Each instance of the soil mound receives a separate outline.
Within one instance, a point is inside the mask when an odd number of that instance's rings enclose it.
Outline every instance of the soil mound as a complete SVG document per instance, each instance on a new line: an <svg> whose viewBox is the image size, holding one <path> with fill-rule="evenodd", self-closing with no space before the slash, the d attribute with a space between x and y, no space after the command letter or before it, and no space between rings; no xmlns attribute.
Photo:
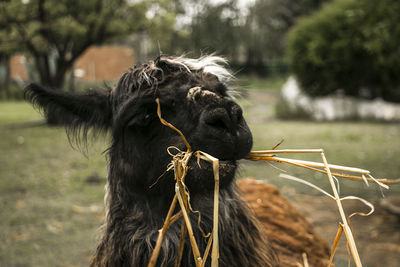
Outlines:
<svg viewBox="0 0 400 267"><path fill-rule="evenodd" d="M303 253L305 253L308 262L310 266L327 266L329 259L329 248L327 243L314 229L310 222L283 196L279 192L274 186L262 183L254 179L242 179L237 182L242 196L255 213L257 218L260 220L265 229L266 234L272 243L280 258L282 266L296 267L304 265Z"/></svg>

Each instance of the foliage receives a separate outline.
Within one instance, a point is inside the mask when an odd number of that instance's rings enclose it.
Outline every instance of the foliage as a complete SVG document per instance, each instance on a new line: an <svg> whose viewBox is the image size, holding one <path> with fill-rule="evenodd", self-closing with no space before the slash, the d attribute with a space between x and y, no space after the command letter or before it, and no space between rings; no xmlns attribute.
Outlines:
<svg viewBox="0 0 400 267"><path fill-rule="evenodd" d="M29 52L35 61L35 65L39 73L41 83L48 86L59 87L63 84L66 71L72 66L74 62L89 46L118 38L132 32L141 30L146 22L145 14L146 10L146 4L139 2L134 4L130 1L118 0L88 0L84 1L70 0L29 0L25 1L1 1L0 6L0 22L1 28L0 32L1 50L23 50Z"/></svg>
<svg viewBox="0 0 400 267"><path fill-rule="evenodd" d="M184 54L189 53L193 57L201 56L202 54L216 52L220 55L227 56L232 63L237 56L237 50L240 40L240 28L238 24L239 11L236 5L236 0L230 0L219 3L213 3L208 0L189 0L185 2L178 0L174 0L168 5L164 5L164 9L170 12L161 12L167 15L165 18L157 18L154 22L160 22L161 27L155 27L155 30L150 29L151 38L159 42L162 52L169 54Z"/></svg>
<svg viewBox="0 0 400 267"><path fill-rule="evenodd" d="M398 26L400 22L400 2L393 0L339 0L326 5L321 11L308 18L303 19L291 32L288 39L288 56L293 71L296 75L305 91L312 96L318 96L330 94L339 89L343 89L346 95L368 98L381 97L387 101L400 102L400 77L397 72L400 64L400 30Z"/></svg>
<svg viewBox="0 0 400 267"><path fill-rule="evenodd" d="M226 55L232 59L234 59L237 54L238 44L241 40L240 35L240 29L237 20L238 22L239 11L235 5L235 1L231 0L217 5L207 4L204 6L202 11L193 18L191 26L190 41L191 39L190 46L196 51L201 51L205 52L210 51L217 51L218 54Z"/></svg>
<svg viewBox="0 0 400 267"><path fill-rule="evenodd" d="M203 53L216 52L227 57L232 65L240 68L244 67L243 72L251 72L271 76L276 72L281 73L287 73L287 65L283 60L284 43L283 39L288 30L300 16L308 14L318 8L322 2L328 0L303 0L299 1L291 0L274 0L270 1L258 0L253 3L247 4L244 8L242 1L230 0L214 2L209 0L196 1L192 0L183 5L181 12L176 14L186 17L181 24L169 33L169 39L159 38L162 51L174 54L184 52L194 53L194 57ZM165 27L169 23L163 23ZM175 23L180 21L175 19Z"/></svg>
<svg viewBox="0 0 400 267"><path fill-rule="evenodd" d="M162 1L151 0L149 5L150 17L148 14L148 24L145 33L148 36L152 43L151 47L155 47L156 51L152 51L154 55L159 55L160 53L175 54L183 54L182 46L182 32L176 29L177 17L184 16L185 12L182 1L180 0L160 0Z"/></svg>

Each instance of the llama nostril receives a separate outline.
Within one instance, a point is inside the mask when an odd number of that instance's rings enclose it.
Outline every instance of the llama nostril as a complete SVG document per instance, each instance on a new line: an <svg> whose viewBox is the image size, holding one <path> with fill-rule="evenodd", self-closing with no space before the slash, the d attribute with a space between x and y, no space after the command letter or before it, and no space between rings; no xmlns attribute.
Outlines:
<svg viewBox="0 0 400 267"><path fill-rule="evenodd" d="M241 108L238 106L234 106L234 108L232 108L232 117L234 118L234 122L237 124L238 124L242 121L243 117L243 113Z"/></svg>
<svg viewBox="0 0 400 267"><path fill-rule="evenodd" d="M207 125L213 127L211 128L215 128L219 130L225 130L229 128L228 122L223 118L214 118L210 120L207 120L206 123Z"/></svg>
<svg viewBox="0 0 400 267"><path fill-rule="evenodd" d="M227 128L227 127L223 120L219 119L218 119L216 120L215 120L207 122L208 125L212 127L217 128L223 129Z"/></svg>
<svg viewBox="0 0 400 267"><path fill-rule="evenodd" d="M243 117L241 111L239 115L238 113L236 116L236 122L237 124L240 123Z"/></svg>
<svg viewBox="0 0 400 267"><path fill-rule="evenodd" d="M222 131L230 129L232 123L230 118L226 110L224 109L217 109L208 114L208 115L204 120L207 125L212 128Z"/></svg>

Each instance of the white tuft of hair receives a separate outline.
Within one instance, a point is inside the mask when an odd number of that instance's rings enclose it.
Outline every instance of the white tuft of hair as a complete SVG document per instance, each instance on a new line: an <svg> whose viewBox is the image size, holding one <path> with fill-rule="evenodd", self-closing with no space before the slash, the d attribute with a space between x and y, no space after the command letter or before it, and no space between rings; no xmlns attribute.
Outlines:
<svg viewBox="0 0 400 267"><path fill-rule="evenodd" d="M203 72L212 74L216 76L218 80L226 85L228 89L227 94L233 99L240 95L232 86L231 82L235 79L234 75L224 66L228 66L228 62L225 58L212 54L208 55L202 56L196 59L188 58L181 56L182 57L165 58L165 60L173 64L181 65L185 69L189 72L198 70L202 70Z"/></svg>
<svg viewBox="0 0 400 267"><path fill-rule="evenodd" d="M212 55L208 55L195 59L188 58L182 57L168 58L165 60L171 63L180 65L190 72L194 70L203 70L203 72L212 74L217 76L218 80L223 83L227 83L235 78L230 71L224 66L228 64L226 59L222 57Z"/></svg>

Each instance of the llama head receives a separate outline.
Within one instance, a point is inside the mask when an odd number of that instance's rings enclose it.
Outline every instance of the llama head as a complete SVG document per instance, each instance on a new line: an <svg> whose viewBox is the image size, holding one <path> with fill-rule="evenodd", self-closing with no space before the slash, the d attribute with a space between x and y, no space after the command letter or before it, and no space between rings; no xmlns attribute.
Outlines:
<svg viewBox="0 0 400 267"><path fill-rule="evenodd" d="M109 130L112 134L112 144L110 148L110 175L124 180L123 186L134 190L159 193L169 183L173 183L173 174L166 174L154 187L150 187L164 172L172 157L167 152L168 147L173 146L181 150L187 150L180 136L173 130L161 124L157 116L157 105L154 99L159 98L163 118L182 131L194 151L200 150L220 159L220 174L222 187L232 181L236 167L236 161L248 154L252 145L252 135L243 117L241 108L232 100L227 82L232 76L222 65L226 62L220 57L210 56L194 59L161 56L147 64L136 66L124 74L114 89L107 91L91 91L84 94L78 94L44 89L34 85L27 86L26 93L30 100L43 109L45 114L55 116L70 130L70 135L77 136L83 133L85 137L90 128L97 130ZM194 159L189 165L187 184L190 190L196 192L212 187L213 183L211 164L201 162L199 167Z"/></svg>

